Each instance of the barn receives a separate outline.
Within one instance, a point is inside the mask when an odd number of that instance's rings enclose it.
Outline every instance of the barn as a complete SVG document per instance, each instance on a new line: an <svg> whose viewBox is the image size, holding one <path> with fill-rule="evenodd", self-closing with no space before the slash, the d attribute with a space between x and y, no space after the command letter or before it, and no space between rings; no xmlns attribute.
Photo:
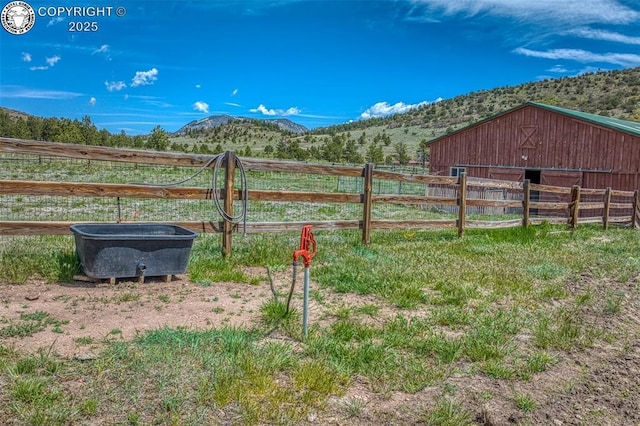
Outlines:
<svg viewBox="0 0 640 426"><path fill-rule="evenodd" d="M430 174L456 176L464 171L469 176L516 181L527 179L532 183L569 187L575 185L587 188L608 188L623 190L634 190L640 187L640 123L611 118L533 102L528 102L433 140L429 143L430 153Z"/></svg>

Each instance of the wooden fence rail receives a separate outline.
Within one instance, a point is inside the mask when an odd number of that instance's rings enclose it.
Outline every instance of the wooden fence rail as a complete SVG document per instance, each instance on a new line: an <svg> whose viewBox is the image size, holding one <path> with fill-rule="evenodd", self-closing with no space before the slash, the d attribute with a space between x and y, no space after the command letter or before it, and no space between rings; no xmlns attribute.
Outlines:
<svg viewBox="0 0 640 426"><path fill-rule="evenodd" d="M297 231L303 224L310 224L320 230L362 229L362 241L369 244L372 229L436 227L456 228L459 237L469 228L495 228L525 226L544 222L569 224L573 229L581 223L602 223L605 229L613 223L637 227L639 211L638 192L577 187L567 188L520 182L480 179L462 174L458 177L416 175L376 170L373 164L357 167L311 164L249 158L240 158L242 166L245 171L266 171L276 173L299 173L307 175L327 175L362 179L361 193L324 192L278 190L248 190L245 195L251 200L277 202L314 203L343 203L362 204L362 217L357 220L286 222L246 222L245 233ZM214 196L224 201L224 211L233 211L235 201L242 200L246 193L234 187L236 169L235 153L229 152L216 156L143 151L5 138L0 138L0 153L31 155L97 161L122 162L171 166L206 167L218 166L225 169L224 187L220 189L134 184L79 183L21 180L0 180L0 196L24 195L74 197L149 198L195 200L211 200ZM457 211L457 219L377 220L373 218L372 210L375 204L401 204L415 206L438 206ZM79 222L0 221L0 235L70 234L69 225ZM213 221L189 221L171 222L199 232L222 233L222 249L225 254L231 254L233 232L238 232L238 226L227 220ZM424 195L388 194L374 194L374 179L394 182L423 184L428 188L451 188L447 191L425 191ZM521 211L521 219L497 220L469 220L469 210L476 208L497 208L503 211ZM494 191L500 195L500 199L488 199L477 196L487 191ZM632 214L612 217L611 211L627 210ZM532 212L545 213L534 217Z"/></svg>

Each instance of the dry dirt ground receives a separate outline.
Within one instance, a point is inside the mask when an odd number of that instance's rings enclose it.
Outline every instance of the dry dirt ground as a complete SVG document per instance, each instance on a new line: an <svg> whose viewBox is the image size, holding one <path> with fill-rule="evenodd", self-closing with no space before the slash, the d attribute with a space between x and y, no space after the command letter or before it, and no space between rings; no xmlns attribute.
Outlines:
<svg viewBox="0 0 640 426"><path fill-rule="evenodd" d="M305 423L344 425L417 425L417 414L428 412L439 398L455 388L455 399L470 413L477 424L492 425L526 424L563 425L640 425L640 303L637 296L638 279L631 283L617 285L637 297L626 298L620 315L600 326L613 331L624 330L621 341L599 344L585 351L559 354L557 363L528 381L496 380L479 373L455 376L436 386L426 388L414 394L393 391L383 394L373 393L365 377L356 377L344 396L330 398L325 411L311 414ZM50 284L33 281L19 285L0 284L0 322L18 321L21 314L42 311L61 323L60 328L51 327L24 338L0 338L0 344L28 354L42 347L65 358L91 358L97 355L106 342L119 339L128 340L145 331L162 327L210 328L228 325L251 326L260 321L260 306L273 297L264 270L247 271L266 278L258 285L219 283L206 287L189 282L186 276L174 277L171 282L149 280L144 283L120 282L115 284L82 282ZM379 315L395 315L394 309L369 296L347 296L328 293L321 308L311 306L310 323L327 321L326 312L342 304L361 305L375 303L383 307ZM529 394L536 402L536 407L527 413L514 405L514 395ZM286 291L289 277L281 273L275 280L282 292ZM590 285L577 282L576 287ZM355 416L353 407L359 407Z"/></svg>

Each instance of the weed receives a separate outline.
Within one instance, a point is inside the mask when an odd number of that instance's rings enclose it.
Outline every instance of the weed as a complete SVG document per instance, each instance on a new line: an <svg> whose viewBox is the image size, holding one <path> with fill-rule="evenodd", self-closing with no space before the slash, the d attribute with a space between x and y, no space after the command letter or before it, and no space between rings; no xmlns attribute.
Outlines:
<svg viewBox="0 0 640 426"><path fill-rule="evenodd" d="M562 307L554 311L551 315L544 313L540 313L533 327L533 332L536 345L544 350L548 348L568 350L575 347L587 347L592 345L595 339L600 333L600 331L585 324L584 316L577 307L570 308Z"/></svg>
<svg viewBox="0 0 640 426"><path fill-rule="evenodd" d="M360 417L366 407L367 403L364 399L356 397L346 398L342 404L343 407L347 413L349 418Z"/></svg>
<svg viewBox="0 0 640 426"><path fill-rule="evenodd" d="M18 324L12 323L4 327L0 328L0 337L27 337L32 335L44 329L45 325L40 322L27 322L23 323Z"/></svg>
<svg viewBox="0 0 640 426"><path fill-rule="evenodd" d="M557 359L548 353L543 351L535 351L526 358L525 371L528 373L536 373L545 371L549 365L555 364L557 361Z"/></svg>
<svg viewBox="0 0 640 426"><path fill-rule="evenodd" d="M615 291L608 289L605 294L604 309L603 307L605 313L611 315L619 314L621 311L622 304L625 298L625 293L621 291Z"/></svg>
<svg viewBox="0 0 640 426"><path fill-rule="evenodd" d="M112 302L117 304L131 302L139 301L141 297L142 296L140 292L137 292L127 291L123 293L113 297L111 300Z"/></svg>
<svg viewBox="0 0 640 426"><path fill-rule="evenodd" d="M96 414L98 410L99 403L97 399L89 398L91 399L84 400L80 405L80 409L81 413L88 416Z"/></svg>
<svg viewBox="0 0 640 426"><path fill-rule="evenodd" d="M529 395L525 393L516 392L514 396L514 402L516 406L524 412L527 413L535 409L536 408L536 404L533 398Z"/></svg>
<svg viewBox="0 0 640 426"><path fill-rule="evenodd" d="M514 379L517 375L517 371L511 366L506 363L502 360L491 359L485 362L481 363L480 368L487 376L496 379Z"/></svg>
<svg viewBox="0 0 640 426"><path fill-rule="evenodd" d="M358 310L360 313L374 317L379 313L380 309L380 307L376 305L369 304L358 307Z"/></svg>
<svg viewBox="0 0 640 426"><path fill-rule="evenodd" d="M81 337L74 339L74 342L80 345L89 345L94 343L94 339L91 337Z"/></svg>
<svg viewBox="0 0 640 426"><path fill-rule="evenodd" d="M300 317L296 309L291 309L287 312L287 307L285 302L272 299L261 305L260 310L264 322L269 326L275 326L281 323L285 325Z"/></svg>
<svg viewBox="0 0 640 426"><path fill-rule="evenodd" d="M468 411L464 409L461 405L452 399L446 397L442 397L437 400L433 409L426 414L425 418L425 422L430 425L439 426L470 426L474 424Z"/></svg>
<svg viewBox="0 0 640 426"><path fill-rule="evenodd" d="M27 337L43 330L49 325L53 325L53 332L62 332L61 326L68 323L68 321L60 321L53 318L47 313L42 311L37 311L30 313L22 313L18 322L13 321L0 329L0 337Z"/></svg>

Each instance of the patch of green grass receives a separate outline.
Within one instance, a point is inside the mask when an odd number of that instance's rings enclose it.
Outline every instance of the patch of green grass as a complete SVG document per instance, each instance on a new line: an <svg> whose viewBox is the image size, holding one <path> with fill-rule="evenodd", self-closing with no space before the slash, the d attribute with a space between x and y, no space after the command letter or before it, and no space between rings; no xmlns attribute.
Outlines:
<svg viewBox="0 0 640 426"><path fill-rule="evenodd" d="M357 311L365 315L372 316L370 317L375 317L380 311L380 306L371 304L369 304L358 307Z"/></svg>
<svg viewBox="0 0 640 426"><path fill-rule="evenodd" d="M426 413L424 420L428 425L439 426L470 426L474 424L471 414L460 404L451 398L446 397L442 397L437 400L433 409Z"/></svg>
<svg viewBox="0 0 640 426"><path fill-rule="evenodd" d="M49 314L45 312L41 311L35 311L37 312L29 313L23 313L20 315L20 319L27 321L36 321L41 322L49 318Z"/></svg>
<svg viewBox="0 0 640 426"><path fill-rule="evenodd" d="M555 357L544 351L534 350L533 352L520 361L518 368L517 375L520 380L526 381L530 380L533 374L546 371L549 366L554 364L558 361Z"/></svg>
<svg viewBox="0 0 640 426"><path fill-rule="evenodd" d="M74 342L80 345L89 345L94 343L96 341L91 337L79 337L75 339L74 338Z"/></svg>
<svg viewBox="0 0 640 426"><path fill-rule="evenodd" d="M22 323L12 323L1 328L0 329L0 337L25 337L30 336L44 329L46 326L39 322L26 322Z"/></svg>
<svg viewBox="0 0 640 426"><path fill-rule="evenodd" d="M347 414L348 418L355 418L360 417L366 407L367 403L361 398L356 397L352 397L345 400L342 405Z"/></svg>
<svg viewBox="0 0 640 426"><path fill-rule="evenodd" d="M535 278L545 281L556 279L564 276L568 274L569 269L556 263L544 262L539 264L528 266L526 269L527 272Z"/></svg>
<svg viewBox="0 0 640 426"><path fill-rule="evenodd" d="M527 413L535 409L536 407L536 402L529 394L520 392L516 392L514 396L514 402L517 407L524 412Z"/></svg>
<svg viewBox="0 0 640 426"><path fill-rule="evenodd" d="M10 283L20 284L26 282L30 277L37 276L43 278L48 282L68 282L72 280L74 275L78 274L80 267L73 244L73 238L66 236L36 236L32 237L13 237L0 250L0 280Z"/></svg>
<svg viewBox="0 0 640 426"><path fill-rule="evenodd" d="M480 370L485 373L489 377L495 379L514 379L518 374L518 372L513 366L509 365L502 360L491 359L481 363L480 366Z"/></svg>
<svg viewBox="0 0 640 426"><path fill-rule="evenodd" d="M295 321L300 318L300 316L296 309L291 309L287 312L286 302L282 302L271 299L261 305L260 309L263 320L270 328L284 322L290 322Z"/></svg>
<svg viewBox="0 0 640 426"><path fill-rule="evenodd" d="M61 363L52 357L46 352L41 350L32 355L21 356L16 353L11 353L0 373L6 372L3 382L6 393L5 406L6 411L0 408L0 417L3 413L11 413L12 419L22 424L48 425L53 424L69 424L75 415L73 403L64 392L56 377L61 371Z"/></svg>
<svg viewBox="0 0 640 426"><path fill-rule="evenodd" d="M476 322L465 336L463 341L464 353L467 357L473 361L480 361L499 360L512 353L514 350L513 336L519 331L522 326L522 318L520 312L516 309L507 310L503 309L498 309L493 312L489 312L479 315Z"/></svg>
<svg viewBox="0 0 640 426"><path fill-rule="evenodd" d="M116 295L112 297L111 302L118 304L139 301L142 295L140 292L134 291L126 291L124 292Z"/></svg>
<svg viewBox="0 0 640 426"><path fill-rule="evenodd" d="M533 332L535 345L543 349L552 349L569 350L575 348L591 347L601 332L587 323L584 316L578 307L560 307L549 314L543 312L539 314L533 327Z"/></svg>
<svg viewBox="0 0 640 426"><path fill-rule="evenodd" d="M615 291L608 289L605 293L604 307L603 308L605 313L611 315L615 315L620 313L622 309L622 304L625 298L625 293L621 291Z"/></svg>
<svg viewBox="0 0 640 426"><path fill-rule="evenodd" d="M434 322L439 325L445 325L450 327L456 329L469 324L471 320L471 315L469 310L454 306L447 305L443 306L439 306L433 309L431 315Z"/></svg>
<svg viewBox="0 0 640 426"><path fill-rule="evenodd" d="M29 313L21 313L19 321L10 321L9 324L0 328L0 337L27 337L43 330L49 325L53 326L52 330L55 332L61 332L62 330L61 326L68 323L68 321L61 321L51 317L47 312L40 311Z"/></svg>

